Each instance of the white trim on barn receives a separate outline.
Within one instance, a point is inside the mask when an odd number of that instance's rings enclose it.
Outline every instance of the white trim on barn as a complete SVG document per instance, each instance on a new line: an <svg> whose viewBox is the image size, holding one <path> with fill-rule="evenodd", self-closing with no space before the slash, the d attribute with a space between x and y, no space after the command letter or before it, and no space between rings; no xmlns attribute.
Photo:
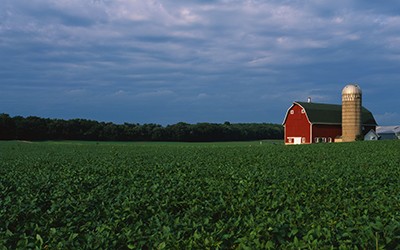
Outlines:
<svg viewBox="0 0 400 250"><path fill-rule="evenodd" d="M296 145L304 143L302 142L303 138L302 140L303 137L287 137L288 141L288 144L291 144Z"/></svg>

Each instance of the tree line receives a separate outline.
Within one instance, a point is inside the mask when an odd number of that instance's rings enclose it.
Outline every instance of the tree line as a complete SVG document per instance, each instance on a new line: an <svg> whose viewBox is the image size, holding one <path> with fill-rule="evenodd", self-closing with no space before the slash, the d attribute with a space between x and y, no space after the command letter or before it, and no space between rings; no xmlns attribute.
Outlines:
<svg viewBox="0 0 400 250"><path fill-rule="evenodd" d="M228 141L260 140L263 139L283 139L283 125L266 123L232 123L226 122L222 124L212 123L203 123L191 124L180 122L176 124L164 126L157 124L138 124L132 123L116 124L109 122L100 122L92 120L82 119L73 119L69 120L42 118L34 116L24 117L20 116L10 117L9 114L0 114L0 140L27 140L31 141L50 140L77 140L100 141L170 141L193 142Z"/></svg>

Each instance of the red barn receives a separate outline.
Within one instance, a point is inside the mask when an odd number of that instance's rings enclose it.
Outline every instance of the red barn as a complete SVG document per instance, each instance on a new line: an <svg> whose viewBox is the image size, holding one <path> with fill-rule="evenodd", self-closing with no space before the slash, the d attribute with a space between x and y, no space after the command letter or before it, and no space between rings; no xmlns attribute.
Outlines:
<svg viewBox="0 0 400 250"><path fill-rule="evenodd" d="M294 102L292 106L288 109L283 122L285 144L306 144L322 142L334 142L334 140L342 135L342 105L326 104L306 102ZM362 106L361 115L361 121L362 131L364 135L371 130L375 130L377 124L371 112Z"/></svg>

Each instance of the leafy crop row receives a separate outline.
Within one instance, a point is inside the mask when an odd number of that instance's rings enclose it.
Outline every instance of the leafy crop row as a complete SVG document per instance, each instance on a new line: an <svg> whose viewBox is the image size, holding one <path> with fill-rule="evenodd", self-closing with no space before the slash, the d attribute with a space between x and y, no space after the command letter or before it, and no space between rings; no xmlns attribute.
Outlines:
<svg viewBox="0 0 400 250"><path fill-rule="evenodd" d="M219 249L274 249L278 248L301 249L337 248L342 249L400 249L400 143L396 141L384 142L364 142L302 146L227 144L116 144L74 143L70 144L1 142L0 150L0 249L32 248L45 249Z"/></svg>

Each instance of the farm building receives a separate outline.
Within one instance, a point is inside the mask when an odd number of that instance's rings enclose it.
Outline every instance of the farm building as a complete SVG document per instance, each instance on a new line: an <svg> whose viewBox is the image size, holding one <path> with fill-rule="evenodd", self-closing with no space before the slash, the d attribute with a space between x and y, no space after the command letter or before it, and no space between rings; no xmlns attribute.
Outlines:
<svg viewBox="0 0 400 250"><path fill-rule="evenodd" d="M376 129L376 131L378 135L380 140L385 140L400 139L400 126L378 126Z"/></svg>
<svg viewBox="0 0 400 250"><path fill-rule="evenodd" d="M372 129L364 136L364 140L367 141L371 141L378 140L379 138L378 134L373 130Z"/></svg>
<svg viewBox="0 0 400 250"><path fill-rule="evenodd" d="M365 108L361 106L361 89L356 85L348 85L343 89L342 96L342 105L331 104L313 103L309 100L308 102L294 102L287 111L283 122L284 128L284 132L285 144L305 144L325 142L344 141L353 141L359 136L365 136L371 130L375 130L377 124L371 112Z"/></svg>

